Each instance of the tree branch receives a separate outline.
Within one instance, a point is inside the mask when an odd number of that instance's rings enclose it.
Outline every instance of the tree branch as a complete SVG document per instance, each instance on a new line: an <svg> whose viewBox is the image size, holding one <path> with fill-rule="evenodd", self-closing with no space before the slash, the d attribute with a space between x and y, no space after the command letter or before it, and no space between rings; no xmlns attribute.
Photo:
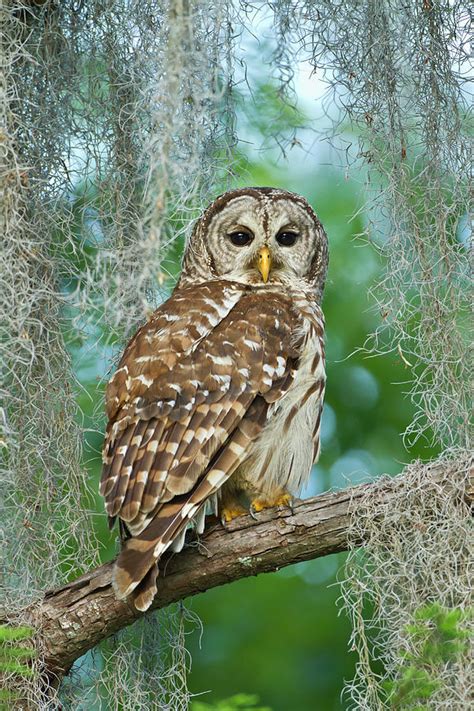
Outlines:
<svg viewBox="0 0 474 711"><path fill-rule="evenodd" d="M214 519L201 537L180 553L165 556L160 563L161 575L158 581L158 592L152 609L163 608L171 603L226 583L260 573L274 571L294 563L346 550L349 546L348 535L350 519L367 494L371 494L384 505L397 494L397 489L404 480L402 476L359 486L332 493L327 493L299 503L292 512L271 510L260 513L256 522L249 516L237 518L225 529ZM74 661L103 640L136 620L142 615L125 601L116 600L111 584L112 561L91 571L64 587L48 592L41 604L31 608L31 621L39 631L49 677L59 679L67 673ZM437 465L430 468L430 477L442 481L444 468ZM352 541L351 546L363 544Z"/></svg>

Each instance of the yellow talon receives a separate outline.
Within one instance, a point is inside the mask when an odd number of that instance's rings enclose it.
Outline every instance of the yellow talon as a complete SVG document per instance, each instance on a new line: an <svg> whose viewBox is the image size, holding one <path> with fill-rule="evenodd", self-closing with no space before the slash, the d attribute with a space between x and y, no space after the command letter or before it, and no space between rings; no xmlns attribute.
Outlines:
<svg viewBox="0 0 474 711"><path fill-rule="evenodd" d="M290 494L286 493L285 493L276 499L276 500L273 505L275 506L292 508L293 502L293 498Z"/></svg>
<svg viewBox="0 0 474 711"><path fill-rule="evenodd" d="M255 513L256 513L260 512L266 508L271 508L271 503L270 505L267 501L260 499L258 499L251 502L251 510Z"/></svg>
<svg viewBox="0 0 474 711"><path fill-rule="evenodd" d="M248 514L248 511L242 506L238 504L233 504L235 505L221 508L221 521L223 524L230 523L234 519L240 516Z"/></svg>
<svg viewBox="0 0 474 711"><path fill-rule="evenodd" d="M260 498L256 499L251 502L251 512L257 513L269 508L280 507L287 507L292 508L293 498L289 493L283 492L277 496L273 499L268 499Z"/></svg>

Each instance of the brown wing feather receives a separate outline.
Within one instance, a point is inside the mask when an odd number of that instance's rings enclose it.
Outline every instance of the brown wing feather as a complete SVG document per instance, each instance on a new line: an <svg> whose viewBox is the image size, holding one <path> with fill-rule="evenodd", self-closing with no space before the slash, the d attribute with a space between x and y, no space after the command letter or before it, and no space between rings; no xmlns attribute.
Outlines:
<svg viewBox="0 0 474 711"><path fill-rule="evenodd" d="M104 466L102 475L100 491L106 498L106 504L110 506L109 492L113 484L109 477L115 478L121 466L120 456L125 457L125 452L116 456L118 439L125 438L127 447L138 421L155 419L160 421L156 441L160 442L169 424L169 416L176 404L178 395L176 387L181 388L181 403L188 404L196 395L196 386L192 384L198 382L194 369L194 363L188 357L201 339L210 334L220 315L224 317L242 295L240 290L223 289L213 290L207 285L175 293L136 334L125 349L117 370L107 387L106 396L106 408L109 419L103 453ZM176 348L176 352L169 350L172 342ZM211 298L215 304L215 308L210 308Z"/></svg>
<svg viewBox="0 0 474 711"><path fill-rule="evenodd" d="M241 287L216 282L177 292L132 339L107 390L107 409L110 419L104 451L104 468L101 487L109 514L124 519L131 534L117 562L114 585L119 596L126 596L136 589L135 605L149 605L156 589L155 563L210 497L218 490L241 462L265 420L268 403L273 402L286 390L293 376L297 352L290 339L298 324L289 299L272 293L263 300L253 292L244 293Z"/></svg>

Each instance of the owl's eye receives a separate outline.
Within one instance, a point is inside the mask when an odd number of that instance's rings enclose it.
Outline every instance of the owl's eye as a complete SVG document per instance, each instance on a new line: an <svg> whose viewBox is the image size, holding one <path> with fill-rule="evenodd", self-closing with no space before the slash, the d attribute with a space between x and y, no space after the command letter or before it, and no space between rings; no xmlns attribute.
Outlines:
<svg viewBox="0 0 474 711"><path fill-rule="evenodd" d="M238 246L244 246L250 244L254 237L251 233L243 231L237 231L228 235L233 245Z"/></svg>
<svg viewBox="0 0 474 711"><path fill-rule="evenodd" d="M288 247L289 246L293 246L297 240L298 234L294 232L289 231L285 231L279 233L276 237L276 241L282 246Z"/></svg>

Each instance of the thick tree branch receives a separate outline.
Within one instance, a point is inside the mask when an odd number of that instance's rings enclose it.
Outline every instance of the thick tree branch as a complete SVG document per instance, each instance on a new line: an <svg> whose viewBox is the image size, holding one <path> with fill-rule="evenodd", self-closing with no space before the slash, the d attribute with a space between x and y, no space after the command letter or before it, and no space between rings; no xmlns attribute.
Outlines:
<svg viewBox="0 0 474 711"><path fill-rule="evenodd" d="M294 563L346 550L349 546L348 533L350 518L367 494L371 493L385 505L395 494L403 475L393 480L358 486L334 493L327 493L299 503L292 512L272 510L260 513L256 521L247 516L234 520L225 531L214 519L199 540L195 541L182 552L163 559L160 566L162 574L158 582L158 592L153 609L161 608L171 603L226 583L259 573L273 571ZM111 585L112 563L107 563L61 588L47 593L42 603L31 610L32 621L40 631L42 645L45 651L47 669L52 677L60 678L68 671L75 660L102 640L135 621L141 615L126 602L117 600ZM443 480L443 469L439 466L433 466L430 475L437 480Z"/></svg>

